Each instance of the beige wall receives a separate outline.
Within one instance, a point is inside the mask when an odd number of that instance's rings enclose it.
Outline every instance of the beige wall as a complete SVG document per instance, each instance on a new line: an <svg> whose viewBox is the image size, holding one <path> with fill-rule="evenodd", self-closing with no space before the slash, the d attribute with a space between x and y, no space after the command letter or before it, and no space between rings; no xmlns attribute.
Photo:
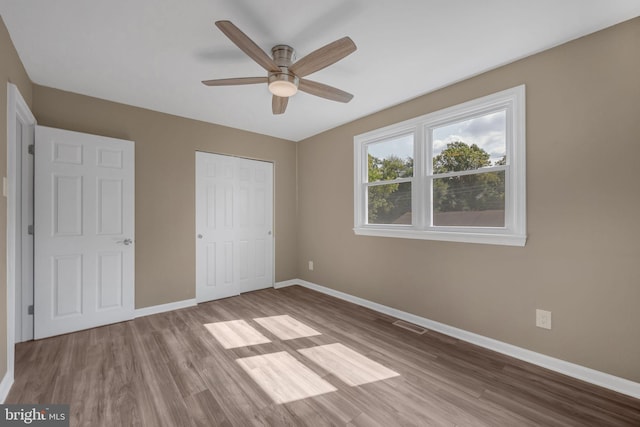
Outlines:
<svg viewBox="0 0 640 427"><path fill-rule="evenodd" d="M640 381L640 222L640 22L639 18L489 72L308 139L299 144L299 278L525 348L636 381ZM353 136L358 134L521 84L526 84L528 241L525 248L356 236L353 232ZM535 308L553 311L553 329L549 331L534 327ZM314 271L307 271L307 260L315 260Z"/></svg>
<svg viewBox="0 0 640 427"><path fill-rule="evenodd" d="M274 161L275 189L275 238L276 280L281 281L297 277L296 235L296 146L293 142L169 115L40 86L33 85L33 112L39 124L54 127L135 141L136 170L135 174L136 262L136 308L195 298L195 150Z"/></svg>
<svg viewBox="0 0 640 427"><path fill-rule="evenodd" d="M4 23L0 16L0 179L7 176L7 82L11 82L16 85L27 104L31 105L32 93L32 85L17 54ZM0 197L0 381L4 376L6 369L6 333L7 329L6 302L6 242L7 232L6 228L7 218L7 201L6 197Z"/></svg>

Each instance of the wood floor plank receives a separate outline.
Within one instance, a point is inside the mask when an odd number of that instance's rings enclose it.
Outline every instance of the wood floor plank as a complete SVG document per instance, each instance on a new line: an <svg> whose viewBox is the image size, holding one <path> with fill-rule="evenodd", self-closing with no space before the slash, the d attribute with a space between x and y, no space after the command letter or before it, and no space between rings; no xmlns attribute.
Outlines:
<svg viewBox="0 0 640 427"><path fill-rule="evenodd" d="M217 355L206 357L196 361L196 367L211 394L220 405L226 417L235 425L252 425L262 409L272 404L271 399L249 379L235 363L235 359Z"/></svg>
<svg viewBox="0 0 640 427"><path fill-rule="evenodd" d="M139 362L137 371L138 375L135 384L137 393L144 394L148 404L152 407L142 412L143 422L146 426L148 417L153 419L152 423L158 423L157 425L175 426L190 425L188 413L184 400L177 398L180 394L178 387L168 373L168 369L165 360L158 356L163 354L159 349L158 342L155 335L158 332L152 332L144 335L137 334L134 326L134 357Z"/></svg>
<svg viewBox="0 0 640 427"><path fill-rule="evenodd" d="M338 390L322 379L310 369L295 359L291 354L285 351L237 359L236 361L259 386L277 403L287 403L335 391Z"/></svg>
<svg viewBox="0 0 640 427"><path fill-rule="evenodd" d="M369 415L364 413L362 413L357 417L347 424L345 425L352 427L384 427L384 425L380 423ZM454 424L449 424L452 426Z"/></svg>
<svg viewBox="0 0 640 427"><path fill-rule="evenodd" d="M439 426L640 426L640 401L432 331L419 335L393 325L396 319L304 288L294 286L278 290L269 289L122 323L16 345L15 381L4 403L70 403L72 426L338 426L394 426L398 425ZM337 390L280 405L241 367L237 360L274 354L284 353ZM400 375L360 385L346 383L328 366L319 365L302 355L301 350L329 345L344 346ZM241 320L255 330L265 332L269 342L225 349L204 325ZM321 334L285 340L253 320L263 318L291 319ZM288 369L280 367L280 372L289 375ZM357 363L349 368L357 371Z"/></svg>
<svg viewBox="0 0 640 427"><path fill-rule="evenodd" d="M245 347L272 342L244 320L232 320L230 321L209 323L204 325L225 349L230 349L240 347Z"/></svg>
<svg viewBox="0 0 640 427"><path fill-rule="evenodd" d="M298 352L333 374L350 386L356 386L387 379L399 376L399 374L345 346L340 343L331 344L301 349Z"/></svg>
<svg viewBox="0 0 640 427"><path fill-rule="evenodd" d="M312 336L321 335L321 333L288 315L280 315L278 316L274 316L258 318L254 318L253 320L269 331L281 340L287 340L310 337Z"/></svg>
<svg viewBox="0 0 640 427"><path fill-rule="evenodd" d="M189 396L185 399L187 406L189 409L194 426L201 427L208 427L213 426L228 427L233 425L228 419L219 403L214 397L208 389Z"/></svg>

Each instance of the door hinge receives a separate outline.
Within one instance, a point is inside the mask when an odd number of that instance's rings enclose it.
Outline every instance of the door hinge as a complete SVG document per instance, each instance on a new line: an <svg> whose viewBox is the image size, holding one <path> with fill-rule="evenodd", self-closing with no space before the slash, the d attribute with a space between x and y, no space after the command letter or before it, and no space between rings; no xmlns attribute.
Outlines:
<svg viewBox="0 0 640 427"><path fill-rule="evenodd" d="M27 230L29 235L33 235L34 233L34 227L33 225L29 225Z"/></svg>
<svg viewBox="0 0 640 427"><path fill-rule="evenodd" d="M30 144L28 147L28 153L32 155L34 155L35 151L35 146L34 144Z"/></svg>
<svg viewBox="0 0 640 427"><path fill-rule="evenodd" d="M34 305L29 305L28 308L28 315L33 315L34 313Z"/></svg>

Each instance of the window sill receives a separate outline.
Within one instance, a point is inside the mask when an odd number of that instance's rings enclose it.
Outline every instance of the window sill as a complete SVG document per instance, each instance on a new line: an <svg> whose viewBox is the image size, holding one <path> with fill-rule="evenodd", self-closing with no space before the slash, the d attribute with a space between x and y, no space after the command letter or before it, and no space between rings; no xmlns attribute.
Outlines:
<svg viewBox="0 0 640 427"><path fill-rule="evenodd" d="M502 245L524 247L527 239L527 235L498 233L456 232L420 230L410 229L396 229L365 227L357 227L353 229L356 235L398 238L415 239L456 242Z"/></svg>

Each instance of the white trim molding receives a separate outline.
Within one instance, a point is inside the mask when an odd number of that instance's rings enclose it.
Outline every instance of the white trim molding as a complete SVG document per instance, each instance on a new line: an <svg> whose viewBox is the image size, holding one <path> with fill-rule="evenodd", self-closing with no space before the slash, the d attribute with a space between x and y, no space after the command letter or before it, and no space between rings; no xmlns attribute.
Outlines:
<svg viewBox="0 0 640 427"><path fill-rule="evenodd" d="M288 286L297 285L359 305L420 326L515 358L599 386L636 398L640 398L640 383L635 382L619 377L569 362L529 350L461 329L396 309L304 280L295 279L277 283L275 288L282 288Z"/></svg>
<svg viewBox="0 0 640 427"><path fill-rule="evenodd" d="M3 403L13 383L14 377L16 331L15 327L16 305L16 261L18 260L16 252L16 231L17 217L21 212L21 207L18 202L17 173L17 165L20 158L18 154L19 147L16 146L17 122L30 126L35 126L36 121L27 104L16 85L8 82L7 87L7 191L7 231L6 235L7 253L7 272L6 302L7 332L6 351L7 369L0 386L0 399Z"/></svg>
<svg viewBox="0 0 640 427"><path fill-rule="evenodd" d="M10 373L7 371L4 376L1 382L0 383L0 403L4 403L14 382L13 372Z"/></svg>
<svg viewBox="0 0 640 427"><path fill-rule="evenodd" d="M135 309L134 314L134 318L144 317L147 316L166 312L185 308L192 307L197 305L196 298L190 299L152 306Z"/></svg>
<svg viewBox="0 0 640 427"><path fill-rule="evenodd" d="M280 282L276 282L274 285L274 289L278 289L299 284L300 284L301 281L297 279L294 279L285 281Z"/></svg>

